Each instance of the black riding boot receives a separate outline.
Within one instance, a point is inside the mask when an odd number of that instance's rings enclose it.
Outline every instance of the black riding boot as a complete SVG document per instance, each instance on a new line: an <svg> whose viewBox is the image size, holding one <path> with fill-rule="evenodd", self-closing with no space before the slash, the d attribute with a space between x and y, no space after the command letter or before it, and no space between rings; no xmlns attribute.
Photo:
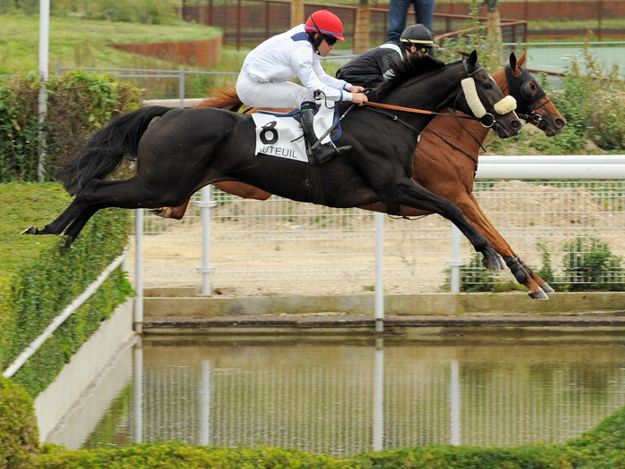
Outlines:
<svg viewBox="0 0 625 469"><path fill-rule="evenodd" d="M308 101L310 102L303 102L300 109L301 115L301 122L304 134L310 145L310 151L315 161L319 164L323 164L329 161L337 154L351 150L352 146L344 146L337 148L331 144L325 144L317 143L318 139L314 131L313 120L317 110L316 103Z"/></svg>

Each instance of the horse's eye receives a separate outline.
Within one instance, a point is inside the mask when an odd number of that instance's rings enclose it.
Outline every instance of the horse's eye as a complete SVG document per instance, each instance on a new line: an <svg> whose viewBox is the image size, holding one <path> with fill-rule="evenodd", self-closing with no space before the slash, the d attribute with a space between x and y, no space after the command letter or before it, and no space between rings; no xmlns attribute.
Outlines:
<svg viewBox="0 0 625 469"><path fill-rule="evenodd" d="M487 82L484 84L484 88L488 90L494 89L493 88L493 87L492 83L488 82Z"/></svg>

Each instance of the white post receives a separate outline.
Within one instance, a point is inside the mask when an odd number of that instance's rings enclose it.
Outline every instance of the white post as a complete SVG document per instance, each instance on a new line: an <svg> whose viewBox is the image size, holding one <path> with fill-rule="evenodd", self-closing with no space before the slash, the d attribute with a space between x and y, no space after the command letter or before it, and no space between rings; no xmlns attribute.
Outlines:
<svg viewBox="0 0 625 469"><path fill-rule="evenodd" d="M379 338L376 342L374 369L374 392L373 415L373 451L380 451L383 449L384 432L384 408L383 399L384 387L383 383L384 377L384 358L383 339Z"/></svg>
<svg viewBox="0 0 625 469"><path fill-rule="evenodd" d="M211 208L217 204L212 199L212 186L206 186L201 189L201 200L199 204L201 211L202 228L203 252L203 263L202 267L198 268L198 272L202 273L202 296L209 296L212 294L212 290L210 280L210 274L215 271L215 268L210 267L210 239L211 237L210 228Z"/></svg>
<svg viewBox="0 0 625 469"><path fill-rule="evenodd" d="M460 279L461 267L467 263L460 258L460 251L461 231L454 225L452 225L452 259L445 262L451 266L450 291L453 293L460 293Z"/></svg>
<svg viewBox="0 0 625 469"><path fill-rule="evenodd" d="M50 10L50 0L40 0L40 27L39 50L39 62L40 84L38 108L38 121L41 128L45 124L47 109L47 95L46 86L49 76L49 32ZM45 157L46 135L44 131L40 129L39 133L40 141L38 166L37 173L39 181L45 180Z"/></svg>
<svg viewBox="0 0 625 469"><path fill-rule="evenodd" d="M458 446L461 444L461 418L460 414L461 408L460 389L459 366L458 362L452 359L450 369L450 408L451 420L450 424L451 436L450 444Z"/></svg>
<svg viewBox="0 0 625 469"><path fill-rule="evenodd" d="M143 221L144 209L137 209L135 217L136 218L135 231L135 290L136 294L134 308L134 329L138 334L142 334L143 316L143 234Z"/></svg>
<svg viewBox="0 0 625 469"><path fill-rule="evenodd" d="M375 299L375 304L374 308L375 318L375 328L377 334L383 332L384 310L384 297L383 266L383 254L384 232L384 214L377 212L375 214Z"/></svg>

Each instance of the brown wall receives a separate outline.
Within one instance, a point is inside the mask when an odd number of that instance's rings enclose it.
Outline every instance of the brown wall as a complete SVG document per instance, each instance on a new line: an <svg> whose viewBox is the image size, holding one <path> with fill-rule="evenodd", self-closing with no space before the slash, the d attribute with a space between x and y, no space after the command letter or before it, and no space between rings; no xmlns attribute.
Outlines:
<svg viewBox="0 0 625 469"><path fill-rule="evenodd" d="M158 58L164 60L179 63L208 68L221 61L222 38L220 38L197 41L186 41L155 43L137 44L118 44L112 45L112 47L129 52Z"/></svg>

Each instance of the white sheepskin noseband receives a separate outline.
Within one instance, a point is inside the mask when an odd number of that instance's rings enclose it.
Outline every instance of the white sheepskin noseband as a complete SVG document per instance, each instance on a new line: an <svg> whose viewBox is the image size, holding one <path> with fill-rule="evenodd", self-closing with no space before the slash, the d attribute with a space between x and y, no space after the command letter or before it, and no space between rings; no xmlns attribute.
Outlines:
<svg viewBox="0 0 625 469"><path fill-rule="evenodd" d="M478 95L475 83L473 79L469 77L462 80L461 85L465 95L466 100L475 117L480 118L484 116L487 112L482 103Z"/></svg>
<svg viewBox="0 0 625 469"><path fill-rule="evenodd" d="M476 117L479 118L483 117L487 112L482 103L478 95L475 83L473 78L464 78L461 82L465 97L470 108ZM509 95L508 95L494 105L494 109L497 114L504 115L515 110L517 105L515 98Z"/></svg>
<svg viewBox="0 0 625 469"><path fill-rule="evenodd" d="M515 110L517 106L517 103L515 98L509 95L508 95L494 105L495 112L501 115L504 115Z"/></svg>

